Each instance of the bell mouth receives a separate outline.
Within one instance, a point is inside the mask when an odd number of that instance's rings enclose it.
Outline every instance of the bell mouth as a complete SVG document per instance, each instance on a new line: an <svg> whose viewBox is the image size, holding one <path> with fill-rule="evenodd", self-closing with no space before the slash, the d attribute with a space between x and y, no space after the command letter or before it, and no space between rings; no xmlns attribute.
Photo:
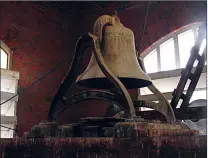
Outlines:
<svg viewBox="0 0 208 158"><path fill-rule="evenodd" d="M77 83L80 87L81 86L89 88L104 89L111 89L116 87L106 78L94 78L92 79L86 79L77 81ZM118 77L118 78L124 85L127 89L132 89L146 87L152 84L152 82L150 81L141 79L133 78Z"/></svg>

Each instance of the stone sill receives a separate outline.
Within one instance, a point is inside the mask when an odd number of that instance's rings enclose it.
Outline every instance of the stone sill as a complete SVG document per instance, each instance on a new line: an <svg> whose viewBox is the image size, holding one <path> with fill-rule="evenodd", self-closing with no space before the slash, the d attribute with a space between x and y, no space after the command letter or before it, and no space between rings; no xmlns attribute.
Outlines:
<svg viewBox="0 0 208 158"><path fill-rule="evenodd" d="M1 72L0 73L1 73L1 77L2 77L10 79L14 79L19 80L20 76L20 73L19 72L6 69L1 68Z"/></svg>

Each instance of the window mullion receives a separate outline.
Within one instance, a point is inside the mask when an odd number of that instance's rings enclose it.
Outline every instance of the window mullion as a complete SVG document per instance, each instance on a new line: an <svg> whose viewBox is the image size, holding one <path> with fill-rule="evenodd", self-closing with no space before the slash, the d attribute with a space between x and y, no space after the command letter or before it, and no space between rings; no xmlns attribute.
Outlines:
<svg viewBox="0 0 208 158"><path fill-rule="evenodd" d="M157 55L157 60L158 72L161 71L161 64L160 51L160 46L158 46L156 47Z"/></svg>
<svg viewBox="0 0 208 158"><path fill-rule="evenodd" d="M138 93L137 100L141 95L141 88L138 88ZM142 108L140 107L139 106L138 111L142 111Z"/></svg>
<svg viewBox="0 0 208 158"><path fill-rule="evenodd" d="M175 36L173 36L174 43L175 55L175 59L176 67L177 69L181 67L180 63L180 59L179 48L178 38L176 34Z"/></svg>
<svg viewBox="0 0 208 158"><path fill-rule="evenodd" d="M197 35L197 29L195 28L192 29L194 37L194 41L196 41Z"/></svg>

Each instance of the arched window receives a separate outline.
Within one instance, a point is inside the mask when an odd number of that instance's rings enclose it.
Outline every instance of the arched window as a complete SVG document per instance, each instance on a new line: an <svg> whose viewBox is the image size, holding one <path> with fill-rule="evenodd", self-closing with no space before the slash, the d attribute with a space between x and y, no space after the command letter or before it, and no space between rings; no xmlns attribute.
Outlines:
<svg viewBox="0 0 208 158"><path fill-rule="evenodd" d="M195 23L183 27L177 30L172 32L159 40L153 44L142 53L144 55L140 57L142 57L147 73L152 73L162 71L172 70L176 69L183 68L185 67L190 55L190 51L193 45L198 34L198 30L201 23ZM206 38L205 40L204 38L203 43L201 46L200 52L201 54L204 48L205 48L206 42Z"/></svg>
<svg viewBox="0 0 208 158"><path fill-rule="evenodd" d="M12 52L8 46L2 41L0 39L0 46L1 60L1 68L6 69L11 69L11 60Z"/></svg>
<svg viewBox="0 0 208 158"><path fill-rule="evenodd" d="M17 89L19 77L19 72L13 71L11 71L11 62L12 52L9 48L4 42L0 40L0 44L1 62L1 88L1 97L0 102L2 103L13 96L17 93ZM0 138L10 138L14 137L15 134L13 129L15 128L16 122L17 121L16 114L16 104L18 100L18 97L16 97L1 105L1 111L0 109L1 117L0 136Z"/></svg>
<svg viewBox="0 0 208 158"><path fill-rule="evenodd" d="M176 88L180 78L182 69L185 67L190 55L191 48L193 47L197 36L198 36L198 32L199 26L203 23L195 23L183 27L178 29L163 37L154 43L143 52L141 57L144 63L145 68L147 72L150 76L152 80L155 85L165 96L170 102L173 90ZM191 102L197 99L206 99L206 67L205 67L198 83L195 91L190 101ZM150 91L146 88L141 88L139 92L139 99L147 99L153 101L157 101ZM206 39L204 39L201 45L199 54L201 54L205 48L206 44ZM194 64L196 67L198 60Z"/></svg>

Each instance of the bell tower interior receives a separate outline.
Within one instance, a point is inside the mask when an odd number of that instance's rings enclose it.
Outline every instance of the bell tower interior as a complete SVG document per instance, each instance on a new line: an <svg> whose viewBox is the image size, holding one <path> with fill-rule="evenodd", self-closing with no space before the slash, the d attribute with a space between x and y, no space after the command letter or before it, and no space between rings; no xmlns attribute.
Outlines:
<svg viewBox="0 0 208 158"><path fill-rule="evenodd" d="M207 64L206 60L207 40L206 36L207 24L207 1L201 1L75 1L5 1L0 3L1 16L0 21L1 80L1 94L0 157L33 157L37 158L62 157L102 158L106 157L125 158L132 158L136 157L147 158L151 157L160 158L172 157L177 158L187 157L204 158L207 152Z"/></svg>

